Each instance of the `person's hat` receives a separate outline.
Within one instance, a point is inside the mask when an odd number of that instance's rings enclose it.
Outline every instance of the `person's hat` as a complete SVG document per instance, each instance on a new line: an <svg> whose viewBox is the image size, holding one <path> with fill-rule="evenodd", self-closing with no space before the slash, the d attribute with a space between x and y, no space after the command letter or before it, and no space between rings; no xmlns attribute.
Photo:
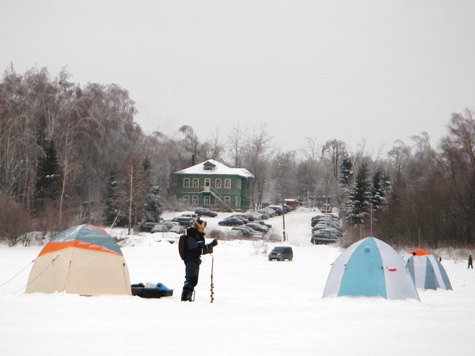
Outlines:
<svg viewBox="0 0 475 356"><path fill-rule="evenodd" d="M207 225L207 222L205 221L200 220L202 219L198 219L194 222L194 226L197 230L198 229L200 228L205 229Z"/></svg>

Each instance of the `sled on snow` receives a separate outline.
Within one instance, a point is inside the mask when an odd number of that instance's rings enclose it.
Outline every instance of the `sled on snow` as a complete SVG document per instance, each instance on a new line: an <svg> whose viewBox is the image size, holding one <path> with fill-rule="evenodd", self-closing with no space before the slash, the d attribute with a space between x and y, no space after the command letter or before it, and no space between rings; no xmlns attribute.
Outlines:
<svg viewBox="0 0 475 356"><path fill-rule="evenodd" d="M154 284L150 283L140 283L136 284L132 284L131 287L133 296L138 296L142 298L158 298L165 297L173 295L173 289L170 289L161 283Z"/></svg>

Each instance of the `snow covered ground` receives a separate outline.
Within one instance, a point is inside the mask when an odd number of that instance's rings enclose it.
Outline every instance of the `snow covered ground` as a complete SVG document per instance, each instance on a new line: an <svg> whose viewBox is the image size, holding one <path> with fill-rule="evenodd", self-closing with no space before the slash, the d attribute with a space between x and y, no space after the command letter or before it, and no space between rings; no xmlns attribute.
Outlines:
<svg viewBox="0 0 475 356"><path fill-rule="evenodd" d="M285 219L290 244L294 251L294 260L290 262L269 262L266 255L276 243L245 241L221 241L214 251L214 304L210 303L211 256L204 256L195 303L179 302L184 278L184 266L177 253L177 244L168 242L168 238L159 234L142 233L130 237L122 247L130 272L131 282L160 282L175 290L173 296L159 299L107 295L92 297L64 294L26 294L25 289L32 263L42 246L9 248L0 245L0 355L273 355L470 355L475 348L475 271L467 270L466 261L455 261L445 258L442 262L451 280L454 291L419 290L421 302L414 300L393 301L380 298L355 297L321 298L332 263L342 251L335 246L314 246L310 244L310 219L316 212L302 209L288 214ZM282 217L268 219L277 234L282 235ZM207 218L209 232L225 214L221 214L216 218ZM113 235L124 234L114 230Z"/></svg>

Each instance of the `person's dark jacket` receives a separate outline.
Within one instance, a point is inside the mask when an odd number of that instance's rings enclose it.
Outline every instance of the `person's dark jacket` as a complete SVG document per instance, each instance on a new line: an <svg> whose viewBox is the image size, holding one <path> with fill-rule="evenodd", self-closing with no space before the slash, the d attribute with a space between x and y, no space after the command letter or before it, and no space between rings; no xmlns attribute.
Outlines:
<svg viewBox="0 0 475 356"><path fill-rule="evenodd" d="M188 237L186 240L185 257L185 262L195 259L199 263L201 263L200 255L202 255L205 244L204 233L199 232L195 227L188 228L186 233Z"/></svg>

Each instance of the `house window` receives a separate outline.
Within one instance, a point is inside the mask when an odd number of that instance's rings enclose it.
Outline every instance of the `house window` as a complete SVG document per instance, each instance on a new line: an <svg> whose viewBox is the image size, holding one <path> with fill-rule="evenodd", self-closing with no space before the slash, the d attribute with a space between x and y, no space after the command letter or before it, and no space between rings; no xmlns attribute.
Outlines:
<svg viewBox="0 0 475 356"><path fill-rule="evenodd" d="M237 189L242 189L242 180L239 179L237 182Z"/></svg>
<svg viewBox="0 0 475 356"><path fill-rule="evenodd" d="M235 200L236 206L236 207L240 207L241 205L241 199L240 197L236 197L236 202Z"/></svg>
<svg viewBox="0 0 475 356"><path fill-rule="evenodd" d="M231 197L229 196L225 196L224 198L224 202L228 205L232 204L231 203Z"/></svg>
<svg viewBox="0 0 475 356"><path fill-rule="evenodd" d="M209 178L205 178L204 181L204 186L206 187L210 187L210 185L211 179Z"/></svg>
<svg viewBox="0 0 475 356"><path fill-rule="evenodd" d="M204 205L210 205L210 196L204 196Z"/></svg>
<svg viewBox="0 0 475 356"><path fill-rule="evenodd" d="M224 188L229 189L231 188L231 179L225 179L224 186Z"/></svg>
<svg viewBox="0 0 475 356"><path fill-rule="evenodd" d="M197 178L193 178L193 187L195 188L199 187L199 179Z"/></svg>
<svg viewBox="0 0 475 356"><path fill-rule="evenodd" d="M190 187L190 179L188 178L184 178L183 182L183 186L186 187Z"/></svg>
<svg viewBox="0 0 475 356"><path fill-rule="evenodd" d="M197 195L193 195L192 198L192 204L194 205L198 205L198 197Z"/></svg>
<svg viewBox="0 0 475 356"><path fill-rule="evenodd" d="M220 179L215 179L215 188L221 188L222 186L222 180Z"/></svg>
<svg viewBox="0 0 475 356"><path fill-rule="evenodd" d="M183 197L183 203L187 205L189 204L189 197L190 196L186 195L184 196Z"/></svg>

